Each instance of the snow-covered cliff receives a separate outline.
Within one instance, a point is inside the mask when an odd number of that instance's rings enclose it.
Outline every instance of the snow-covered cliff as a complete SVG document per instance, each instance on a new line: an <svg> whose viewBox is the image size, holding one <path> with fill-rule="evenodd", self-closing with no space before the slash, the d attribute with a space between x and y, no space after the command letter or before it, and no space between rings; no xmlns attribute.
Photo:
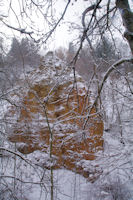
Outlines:
<svg viewBox="0 0 133 200"><path fill-rule="evenodd" d="M90 117L88 115L88 111L91 104L91 98L89 93L86 88L84 80L77 74L74 76L73 70L51 53L48 53L42 61L41 66L22 77L22 81L25 85L24 89L19 90L12 93L12 98L15 102L15 105L10 106L7 115L8 120L13 122L11 126L7 127L8 137L10 141L17 144L17 148L21 153L26 154L39 150L48 154L52 160L53 168L65 168L82 174L86 177L89 177L90 173L84 166L84 160L95 160L95 153L103 148L103 123L99 116L94 108L91 111ZM51 167L51 163L44 159L43 165L47 168ZM85 121L87 122L85 127Z"/></svg>

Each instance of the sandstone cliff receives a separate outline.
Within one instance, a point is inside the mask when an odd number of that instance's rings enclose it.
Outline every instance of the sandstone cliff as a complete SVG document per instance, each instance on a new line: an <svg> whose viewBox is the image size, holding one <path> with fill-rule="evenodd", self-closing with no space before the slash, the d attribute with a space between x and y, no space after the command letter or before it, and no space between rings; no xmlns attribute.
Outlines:
<svg viewBox="0 0 133 200"><path fill-rule="evenodd" d="M55 169L64 167L64 168L75 171L82 174L87 177L89 172L83 169L82 161L87 160L95 160L95 153L103 148L103 141L102 137L103 133L103 123L96 111L94 107L91 111L91 115L88 119L86 126L83 131L83 126L88 114L89 107L91 106L91 98L89 93L82 78L76 73L76 81L71 68L66 66L66 64L61 61L52 54L46 56L42 62L42 65L37 69L32 71L27 75L22 77L22 81L25 86L26 87L12 93L12 97L15 101L15 105L9 106L9 112L6 117L13 120L8 137L11 142L17 143L18 151L24 154L28 154L34 151L39 150L46 153L52 157L52 164ZM48 163L44 161L44 165L47 169L50 167Z"/></svg>

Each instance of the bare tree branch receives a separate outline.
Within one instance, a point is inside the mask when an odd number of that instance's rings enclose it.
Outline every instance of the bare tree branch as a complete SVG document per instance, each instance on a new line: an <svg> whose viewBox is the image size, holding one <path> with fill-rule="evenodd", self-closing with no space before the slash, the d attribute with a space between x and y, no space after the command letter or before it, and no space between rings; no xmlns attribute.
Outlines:
<svg viewBox="0 0 133 200"><path fill-rule="evenodd" d="M117 7L120 11L123 22L124 27L125 25L125 30L124 37L127 39L130 46L130 48L133 55L133 13L130 9L129 5L128 0L116 0L116 5Z"/></svg>
<svg viewBox="0 0 133 200"><path fill-rule="evenodd" d="M1 20L3 23L5 25L9 28L19 32L23 34L28 34L29 35L33 34L33 31L27 32L26 29L22 28L17 28L12 26L8 24L2 20Z"/></svg>
<svg viewBox="0 0 133 200"><path fill-rule="evenodd" d="M49 33L45 40L44 41L45 44L46 42L52 34L59 24L64 17L68 8L69 4L70 4L71 0L68 0L68 2L64 10L62 15L58 21L53 28Z"/></svg>
<svg viewBox="0 0 133 200"><path fill-rule="evenodd" d="M105 74L98 89L98 93L94 101L89 110L88 116L86 120L85 121L84 126L83 124L83 128L84 130L90 117L89 114L90 114L92 109L97 106L98 100L99 98L104 85L111 72L117 68L115 67L117 67L126 62L128 62L133 63L133 58L123 58L125 59L121 59L119 60L110 67Z"/></svg>

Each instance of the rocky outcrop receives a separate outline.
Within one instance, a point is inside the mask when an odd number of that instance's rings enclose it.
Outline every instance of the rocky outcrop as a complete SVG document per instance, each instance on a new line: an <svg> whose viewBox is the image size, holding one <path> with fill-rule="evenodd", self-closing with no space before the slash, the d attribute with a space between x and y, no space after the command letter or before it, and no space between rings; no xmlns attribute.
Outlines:
<svg viewBox="0 0 133 200"><path fill-rule="evenodd" d="M7 117L14 119L14 123L10 127L10 133L8 137L10 141L19 144L24 144L22 145L18 145L18 149L21 153L26 154L39 150L48 154L52 154L52 164L55 169L64 167L82 174L87 177L89 172L83 169L82 161L87 160L95 160L95 153L103 148L103 123L99 116L94 108L91 111L91 116L88 118L88 111L91 104L91 99L83 80L77 73L76 76L76 81L71 68L67 67L65 63L50 55L45 60L39 68L31 72L26 78L27 84L26 88L11 95L19 101L19 106L12 105L10 108L10 112ZM87 117L88 119L86 126L83 131L84 124ZM49 168L49 164L44 160L45 167Z"/></svg>

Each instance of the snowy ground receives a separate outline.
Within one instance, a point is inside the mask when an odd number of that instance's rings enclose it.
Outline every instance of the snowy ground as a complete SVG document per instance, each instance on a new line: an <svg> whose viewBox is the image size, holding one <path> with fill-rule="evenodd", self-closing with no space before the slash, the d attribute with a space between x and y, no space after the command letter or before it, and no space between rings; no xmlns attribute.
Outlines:
<svg viewBox="0 0 133 200"><path fill-rule="evenodd" d="M132 188L129 187L133 184L132 180L127 182L126 181L122 182L117 175L117 178L115 169L111 175L103 176L98 180L94 183L90 183L84 178L80 175L74 173L70 171L62 169L54 170L53 175L54 173L54 199L57 200L97 200L97 199L102 200L112 200L116 199L121 200L132 200ZM16 163L11 162L10 158L5 158L3 165L0 161L3 173L0 174L3 176L8 176L2 179L1 177L0 199L7 200L12 200L13 198L11 194L6 192L7 188L5 185L12 191L16 199L22 200L26 199L27 200L50 200L50 178L51 176L50 171L46 170L43 171L36 168L38 172L38 175L34 168L20 161ZM42 184L39 183L41 178L37 177L43 174ZM16 165L16 173L14 170L14 164ZM16 179L12 178L8 178L11 176L16 177ZM36 152L36 156L41 154L38 152ZM15 182L15 187L13 186Z"/></svg>
<svg viewBox="0 0 133 200"><path fill-rule="evenodd" d="M97 164L103 171L103 172L99 179L94 183L90 183L83 177L70 171L64 169L54 170L53 175L54 200L115 200L113 199L122 200L133 200L133 133L133 109L132 100L133 98L124 78L122 78L116 81L109 79L104 87L102 99L102 110L106 113L104 139L104 152L98 152L96 161L85 162L86 166L91 168ZM44 160L47 159L47 155L38 151L25 156L20 154L24 159L20 158L11 153L4 151L4 157L0 155L0 200L12 200L16 199L23 200L50 200L51 192L50 190L51 186L51 172L42 167ZM2 121L3 114L7 108L7 104L5 102L1 102L0 110L1 116L1 128L0 145L17 153L16 148L14 144L9 144L4 138L4 129Z"/></svg>

